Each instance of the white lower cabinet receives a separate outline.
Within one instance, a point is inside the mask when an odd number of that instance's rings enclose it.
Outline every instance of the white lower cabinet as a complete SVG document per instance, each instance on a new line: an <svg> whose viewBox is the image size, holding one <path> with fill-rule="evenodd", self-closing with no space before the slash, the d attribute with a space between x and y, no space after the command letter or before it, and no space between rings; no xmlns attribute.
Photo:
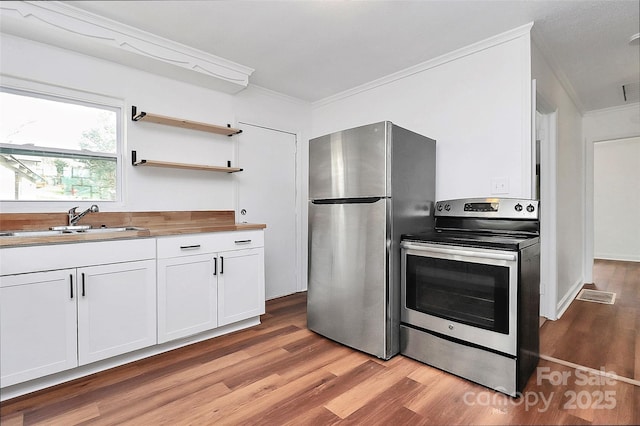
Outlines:
<svg viewBox="0 0 640 426"><path fill-rule="evenodd" d="M192 335L218 327L261 315L265 312L264 284L264 254L263 231L240 231L167 237L158 239L158 339L161 343Z"/></svg>
<svg viewBox="0 0 640 426"><path fill-rule="evenodd" d="M148 347L186 337L257 317L265 312L264 232L252 230L183 235L148 239L2 248L0 254L0 388L30 386L29 381ZM230 325L223 333L238 328Z"/></svg>
<svg viewBox="0 0 640 426"><path fill-rule="evenodd" d="M216 278L214 274L215 258L212 254L205 254L158 260L158 342L162 343L179 338L191 335L217 327L217 289Z"/></svg>
<svg viewBox="0 0 640 426"><path fill-rule="evenodd" d="M264 281L264 248L259 248L223 252L219 253L218 296L218 325L225 325L255 316L263 314L265 310Z"/></svg>
<svg viewBox="0 0 640 426"><path fill-rule="evenodd" d="M77 328L76 324L77 312L75 281L75 269L36 273L0 277L0 385L4 387L78 366L77 351Z"/></svg>
<svg viewBox="0 0 640 426"><path fill-rule="evenodd" d="M12 274L0 275L0 387L6 387L156 344L156 263L154 258L155 240L133 242L73 244L57 246L40 246L2 249L1 270ZM47 256L43 263L49 262L54 266L65 266L76 262L89 263L104 259L118 263L94 266L71 267L42 272L18 273L25 268L15 269L16 259L23 259L25 255L33 256L29 268L36 269L41 256ZM152 259L133 261L121 260L145 257ZM63 259L54 264L51 257Z"/></svg>
<svg viewBox="0 0 640 426"><path fill-rule="evenodd" d="M78 298L78 350L79 366L156 344L156 298L155 261L147 261L130 262L81 268L77 271L79 291Z"/></svg>

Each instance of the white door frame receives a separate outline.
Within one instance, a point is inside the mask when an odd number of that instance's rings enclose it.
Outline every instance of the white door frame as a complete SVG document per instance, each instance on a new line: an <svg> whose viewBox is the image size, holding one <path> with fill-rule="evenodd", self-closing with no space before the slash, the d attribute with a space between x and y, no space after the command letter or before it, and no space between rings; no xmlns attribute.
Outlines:
<svg viewBox="0 0 640 426"><path fill-rule="evenodd" d="M621 134L613 135L603 138L590 139L586 140L585 155L585 226L584 233L585 237L584 256L583 265L584 263L584 282L589 283L593 282L594 248L594 236L595 232L594 227L594 144L601 142L612 141L631 138L640 137L640 133L629 132Z"/></svg>
<svg viewBox="0 0 640 426"><path fill-rule="evenodd" d="M306 204L302 196L302 177L303 151L300 147L299 141L301 140L302 133L298 131L278 128L268 125L254 122L253 120L244 120L239 117L236 121L236 126L242 124L279 132L291 135L295 137L295 156L296 160L295 169L295 227L296 251L295 268L296 292L306 291L306 268L302 269L306 262L306 245L303 239L304 234L302 231L307 222L304 208ZM237 183L234 190L234 201L236 218L238 218L240 208L239 203L239 189ZM236 142L234 149L234 155L235 159L239 159L239 146Z"/></svg>
<svg viewBox="0 0 640 426"><path fill-rule="evenodd" d="M558 319L557 294L557 206L556 201L557 171L557 109L551 106L540 94L536 92L536 109L543 117L544 123L541 123L544 130L541 135L540 152L540 212L541 266L541 286L540 315L552 320Z"/></svg>

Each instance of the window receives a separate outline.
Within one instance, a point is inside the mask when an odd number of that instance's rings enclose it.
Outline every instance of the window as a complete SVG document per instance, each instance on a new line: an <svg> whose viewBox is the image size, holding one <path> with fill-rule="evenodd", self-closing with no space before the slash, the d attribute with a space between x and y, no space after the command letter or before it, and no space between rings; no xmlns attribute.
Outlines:
<svg viewBox="0 0 640 426"><path fill-rule="evenodd" d="M5 88L0 88L0 201L117 201L119 197L118 191L120 141L120 108L112 106Z"/></svg>

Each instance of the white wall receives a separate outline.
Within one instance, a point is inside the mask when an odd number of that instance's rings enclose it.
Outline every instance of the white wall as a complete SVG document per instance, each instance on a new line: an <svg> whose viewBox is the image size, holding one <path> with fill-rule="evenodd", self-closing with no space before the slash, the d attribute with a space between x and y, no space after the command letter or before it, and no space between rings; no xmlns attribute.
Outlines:
<svg viewBox="0 0 640 426"><path fill-rule="evenodd" d="M583 248L585 239L584 232L584 156L582 130L582 116L537 46L532 43L532 77L537 81L537 93L544 101L545 105L556 111L557 120L555 126L557 133L555 159L556 157L555 184L556 193L551 207L555 206L556 233L552 242L551 252L555 253L557 269L556 292L556 313L561 313L568 305L583 282ZM550 318L554 318L553 313L549 313ZM540 208L546 208L543 203Z"/></svg>
<svg viewBox="0 0 640 426"><path fill-rule="evenodd" d="M640 138L631 138L595 143L594 150L594 258L605 259L640 261L640 221L638 213L640 209Z"/></svg>
<svg viewBox="0 0 640 426"><path fill-rule="evenodd" d="M317 136L352 127L385 120L435 139L437 143L437 168L436 199L491 196L491 178L507 178L510 190L500 196L527 197L531 196L531 136L530 51L529 26L493 38L418 66L398 75L344 93L313 105L312 116L312 135Z"/></svg>
<svg viewBox="0 0 640 426"><path fill-rule="evenodd" d="M136 150L139 157L159 160L212 165L226 165L227 160L235 161L235 139L229 137L142 122L131 122L131 106L135 105L144 111L221 125L229 123L234 126L241 117L275 128L284 127L303 138L308 138L310 108L308 104L251 86L239 94L234 96L120 65L115 63L9 35L2 34L0 40L3 83L7 76L118 98L125 107L123 121L125 128L125 160L123 166L124 198L121 203L99 203L102 211L193 210L233 210L235 206L234 174L159 168L132 167L130 161L131 150ZM64 211L69 208L69 203L43 205L38 203L4 203L1 211Z"/></svg>

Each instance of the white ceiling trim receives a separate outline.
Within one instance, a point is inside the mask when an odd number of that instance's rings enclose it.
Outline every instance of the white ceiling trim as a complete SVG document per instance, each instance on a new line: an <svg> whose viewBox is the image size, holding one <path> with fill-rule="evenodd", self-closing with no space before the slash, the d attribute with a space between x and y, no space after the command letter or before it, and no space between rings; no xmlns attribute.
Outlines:
<svg viewBox="0 0 640 426"><path fill-rule="evenodd" d="M513 40L530 33L534 23L532 22L513 29L453 51L389 75L358 86L317 101L312 103L312 108L318 108L323 106L393 82L428 70L450 62Z"/></svg>
<svg viewBox="0 0 640 426"><path fill-rule="evenodd" d="M583 117L596 116L609 113L629 111L636 111L640 112L640 102L630 104L612 107L596 110L588 111L583 114Z"/></svg>
<svg viewBox="0 0 640 426"><path fill-rule="evenodd" d="M266 94L271 97L280 99L284 101L296 104L302 106L307 106L311 105L311 102L298 98L279 92L273 90L262 86L251 83L249 83L248 87L259 92Z"/></svg>
<svg viewBox="0 0 640 426"><path fill-rule="evenodd" d="M245 66L102 17L84 11L60 2L39 2L1 2L0 7L0 14L3 32L77 51L148 71L152 70L156 73L229 93L236 93L248 86L250 76L254 70Z"/></svg>

